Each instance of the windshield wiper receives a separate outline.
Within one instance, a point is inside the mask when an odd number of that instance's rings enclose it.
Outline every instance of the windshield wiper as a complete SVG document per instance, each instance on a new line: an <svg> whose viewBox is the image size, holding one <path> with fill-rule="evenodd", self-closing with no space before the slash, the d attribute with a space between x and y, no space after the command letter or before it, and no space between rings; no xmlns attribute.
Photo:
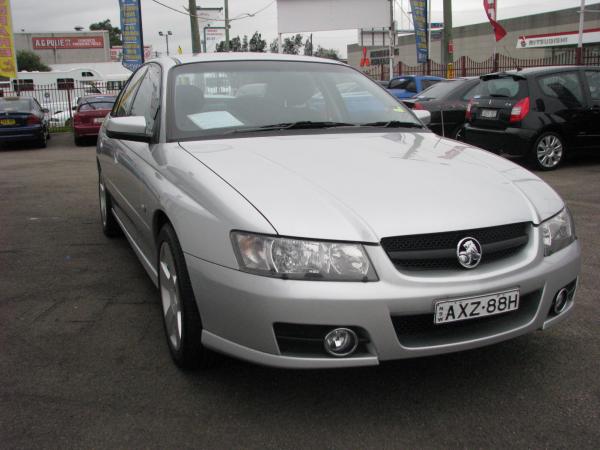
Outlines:
<svg viewBox="0 0 600 450"><path fill-rule="evenodd" d="M352 127L357 126L356 124L340 122L324 121L298 121L296 122L291 122L267 125L253 128L241 128L231 131L234 133L256 132L277 130L300 129L316 129L340 127Z"/></svg>
<svg viewBox="0 0 600 450"><path fill-rule="evenodd" d="M396 128L424 128L420 123L393 120L391 121L381 121L368 123L360 124L360 126L369 127Z"/></svg>

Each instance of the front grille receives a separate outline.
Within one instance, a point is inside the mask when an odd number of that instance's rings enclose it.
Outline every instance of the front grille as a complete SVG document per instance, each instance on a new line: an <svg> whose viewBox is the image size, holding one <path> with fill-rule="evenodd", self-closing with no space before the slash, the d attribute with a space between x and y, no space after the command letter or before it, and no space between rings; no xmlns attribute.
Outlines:
<svg viewBox="0 0 600 450"><path fill-rule="evenodd" d="M462 342L485 337L500 333L525 325L533 319L538 308L542 290L521 296L519 302L519 308L516 310L491 316L435 325L433 313L420 315L402 316L393 316L392 320L399 342L406 347L422 347L442 345Z"/></svg>
<svg viewBox="0 0 600 450"><path fill-rule="evenodd" d="M381 244L384 249L396 267L400 270L412 271L423 270L459 270L464 268L459 264L456 254L456 249L460 240L466 237L476 238L482 246L482 257L480 265L484 265L490 262L500 260L516 254L527 245L529 236L528 234L529 222L520 223L476 229L416 235L388 237L382 239Z"/></svg>

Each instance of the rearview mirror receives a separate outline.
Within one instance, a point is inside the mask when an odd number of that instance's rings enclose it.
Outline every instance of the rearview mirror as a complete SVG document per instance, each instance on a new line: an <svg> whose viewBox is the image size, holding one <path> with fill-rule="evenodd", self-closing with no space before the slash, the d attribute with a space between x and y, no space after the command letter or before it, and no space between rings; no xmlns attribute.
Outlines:
<svg viewBox="0 0 600 450"><path fill-rule="evenodd" d="M121 117L109 118L106 124L107 135L109 138L133 141L151 143L151 136L146 133L147 124L144 116L131 116L129 117Z"/></svg>
<svg viewBox="0 0 600 450"><path fill-rule="evenodd" d="M412 111L421 122L425 125L429 125L431 121L431 114L429 111L425 110L412 110Z"/></svg>

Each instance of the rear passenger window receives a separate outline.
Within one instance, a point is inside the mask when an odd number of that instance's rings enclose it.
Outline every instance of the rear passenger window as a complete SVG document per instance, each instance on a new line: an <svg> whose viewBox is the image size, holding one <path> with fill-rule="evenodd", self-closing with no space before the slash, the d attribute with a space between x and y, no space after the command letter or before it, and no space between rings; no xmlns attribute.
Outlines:
<svg viewBox="0 0 600 450"><path fill-rule="evenodd" d="M583 103L583 95L577 73L573 72L568 72L566 73L561 73L540 77L538 80L539 85L544 95L556 99L568 108L582 107Z"/></svg>
<svg viewBox="0 0 600 450"><path fill-rule="evenodd" d="M585 71L589 92L590 96L592 100L600 100L600 71Z"/></svg>

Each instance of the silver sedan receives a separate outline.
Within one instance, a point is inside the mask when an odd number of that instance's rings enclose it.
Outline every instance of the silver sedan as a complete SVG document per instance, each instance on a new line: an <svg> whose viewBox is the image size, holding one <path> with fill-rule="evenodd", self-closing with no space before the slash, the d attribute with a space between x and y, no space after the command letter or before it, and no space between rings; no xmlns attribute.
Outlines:
<svg viewBox="0 0 600 450"><path fill-rule="evenodd" d="M208 364L212 350L266 365L294 368L326 368L375 365L381 361L445 353L492 344L556 324L572 312L580 267L580 248L570 213L561 198L542 180L521 167L485 151L435 135L426 128L427 114L420 119L374 82L345 64L323 59L281 55L233 53L158 59L147 63L132 75L101 129L97 146L101 222L106 236L124 234L160 293L167 342L174 360L181 368Z"/></svg>

